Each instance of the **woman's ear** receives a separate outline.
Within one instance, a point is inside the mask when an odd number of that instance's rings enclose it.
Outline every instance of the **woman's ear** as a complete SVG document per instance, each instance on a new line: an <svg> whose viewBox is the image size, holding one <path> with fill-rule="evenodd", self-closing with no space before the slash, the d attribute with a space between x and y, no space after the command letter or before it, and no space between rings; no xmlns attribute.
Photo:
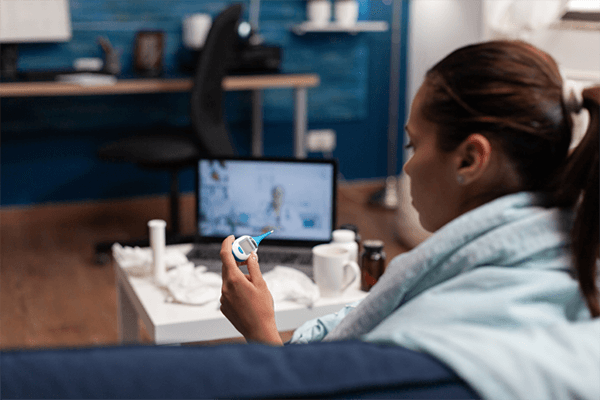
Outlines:
<svg viewBox="0 0 600 400"><path fill-rule="evenodd" d="M476 133L468 136L459 147L457 155L458 159L457 177L459 181L465 184L471 183L481 177L486 170L491 158L492 147L490 141L482 134Z"/></svg>

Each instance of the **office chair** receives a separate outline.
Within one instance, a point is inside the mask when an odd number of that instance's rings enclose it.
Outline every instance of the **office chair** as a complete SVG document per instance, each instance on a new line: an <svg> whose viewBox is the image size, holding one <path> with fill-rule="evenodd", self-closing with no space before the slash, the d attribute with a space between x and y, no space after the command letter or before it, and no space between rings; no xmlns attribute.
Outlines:
<svg viewBox="0 0 600 400"><path fill-rule="evenodd" d="M181 169L195 165L200 156L228 156L236 154L223 114L223 97L222 82L233 59L239 38L237 29L242 10L241 4L235 4L222 11L214 20L208 34L194 75L190 101L191 128L186 132L175 131L165 132L159 128L142 134L122 139L108 144L99 149L98 156L101 160L131 162L145 168L167 170L171 174L170 197L170 229L167 235L167 243L176 243L192 240L181 236L179 225L179 195L178 174ZM110 260L109 252L114 241L96 244L96 263L103 264ZM148 246L148 238L121 244L133 246Z"/></svg>

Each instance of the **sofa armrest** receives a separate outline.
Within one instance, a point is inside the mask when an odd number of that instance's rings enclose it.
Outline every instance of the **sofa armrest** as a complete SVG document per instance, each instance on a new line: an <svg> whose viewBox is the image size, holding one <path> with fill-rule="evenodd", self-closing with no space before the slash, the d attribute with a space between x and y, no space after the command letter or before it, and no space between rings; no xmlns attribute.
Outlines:
<svg viewBox="0 0 600 400"><path fill-rule="evenodd" d="M306 397L331 398L353 397L378 398L476 398L476 394L448 368L430 356L395 346L387 346L351 341L273 347L261 344L206 346L141 346L94 348L62 350L5 351L1 355L1 393L4 398L259 398Z"/></svg>

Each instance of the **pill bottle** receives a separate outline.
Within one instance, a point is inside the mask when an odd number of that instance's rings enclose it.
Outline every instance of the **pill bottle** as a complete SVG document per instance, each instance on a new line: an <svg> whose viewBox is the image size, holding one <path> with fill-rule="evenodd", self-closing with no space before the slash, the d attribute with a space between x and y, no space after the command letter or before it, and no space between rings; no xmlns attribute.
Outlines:
<svg viewBox="0 0 600 400"><path fill-rule="evenodd" d="M350 254L350 260L358 263L358 245L355 240L355 234L352 230L346 229L338 229L333 231L333 239L331 243L333 243L349 250Z"/></svg>
<svg viewBox="0 0 600 400"><path fill-rule="evenodd" d="M165 260L165 233L166 223L164 220L156 219L148 221L150 241L150 246L152 250L152 260L155 284L160 287L163 287L167 285L167 272Z"/></svg>
<svg viewBox="0 0 600 400"><path fill-rule="evenodd" d="M352 224L344 224L340 225L339 229L347 229L353 231L355 234L355 240L358 246L358 253L360 256L361 252L361 237L358 231L358 227L356 225Z"/></svg>
<svg viewBox="0 0 600 400"><path fill-rule="evenodd" d="M361 257L361 290L365 291L369 291L383 273L384 273L386 265L386 256L383 250L384 244L381 240L366 240L362 242L363 250Z"/></svg>

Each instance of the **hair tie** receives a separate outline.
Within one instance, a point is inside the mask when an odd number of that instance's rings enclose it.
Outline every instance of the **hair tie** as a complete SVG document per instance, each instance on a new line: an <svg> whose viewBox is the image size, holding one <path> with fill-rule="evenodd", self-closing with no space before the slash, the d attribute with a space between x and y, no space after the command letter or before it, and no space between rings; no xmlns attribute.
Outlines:
<svg viewBox="0 0 600 400"><path fill-rule="evenodd" d="M571 80L567 79L563 81L562 93L563 101L565 108L568 112L578 114L583 107L583 86L578 82Z"/></svg>

